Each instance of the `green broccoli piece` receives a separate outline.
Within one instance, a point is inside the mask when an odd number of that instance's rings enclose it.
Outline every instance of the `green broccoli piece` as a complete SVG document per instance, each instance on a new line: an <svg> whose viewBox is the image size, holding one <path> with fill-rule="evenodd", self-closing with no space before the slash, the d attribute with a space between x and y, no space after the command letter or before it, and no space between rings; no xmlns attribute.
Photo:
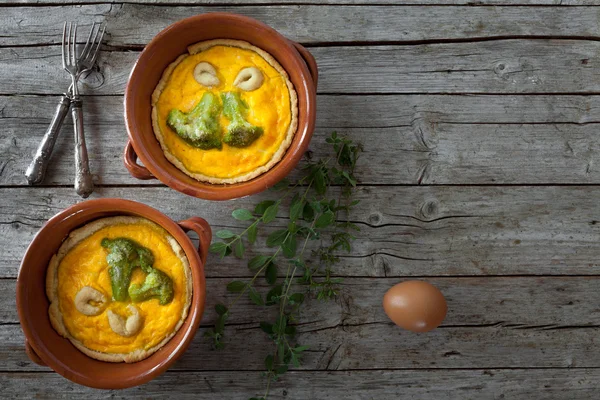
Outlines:
<svg viewBox="0 0 600 400"><path fill-rule="evenodd" d="M169 113L167 119L167 125L172 129L184 140L193 146L206 150L215 148L222 149L221 136L221 127L219 122L219 118L221 111L221 106L216 95L207 91L202 97L199 103L187 114L177 109L172 109Z"/></svg>
<svg viewBox="0 0 600 400"><path fill-rule="evenodd" d="M127 290L131 280L131 276L134 269L139 267L147 273L151 272L154 259L151 251L126 238L119 238L111 239L105 238L101 241L101 245L109 250L106 259L109 265L108 273L111 280L111 286L114 300L119 301L126 301L128 297Z"/></svg>
<svg viewBox="0 0 600 400"><path fill-rule="evenodd" d="M142 302L154 298L158 298L160 304L165 305L171 302L174 294L173 283L170 277L163 272L157 269L153 269L146 277L143 284L132 284L129 288L128 292L133 302Z"/></svg>
<svg viewBox="0 0 600 400"><path fill-rule="evenodd" d="M223 102L223 115L228 118L230 122L223 140L227 144L234 147L247 147L260 137L263 132L263 128L250 124L245 118L249 107L243 101L238 92L226 92L221 94L221 98Z"/></svg>

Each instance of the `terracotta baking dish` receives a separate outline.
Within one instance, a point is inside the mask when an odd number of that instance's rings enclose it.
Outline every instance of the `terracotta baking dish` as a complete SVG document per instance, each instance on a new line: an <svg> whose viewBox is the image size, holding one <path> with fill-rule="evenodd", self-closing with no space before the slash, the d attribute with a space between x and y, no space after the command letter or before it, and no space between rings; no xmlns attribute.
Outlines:
<svg viewBox="0 0 600 400"><path fill-rule="evenodd" d="M177 22L159 33L144 49L132 70L125 92L125 120L129 138L124 154L124 162L131 175L139 179L158 179L175 190L197 197L212 200L224 200L241 197L262 191L275 184L287 175L296 165L306 151L313 133L316 115L316 91L318 72L314 57L303 46L288 40L273 29L254 19L230 13L210 13L194 16ZM227 185L217 185L200 182L184 174L166 159L152 129L151 116L151 96L165 68L180 55L186 53L187 46L201 41L220 38L244 40L270 53L288 73L298 95L299 118L298 129L294 139L283 159L265 174L243 183ZM136 163L138 156L144 167Z"/></svg>
<svg viewBox="0 0 600 400"><path fill-rule="evenodd" d="M17 306L20 320L26 339L26 351L31 360L41 365L46 365L73 382L95 388L112 389L131 387L147 382L165 371L185 352L197 330L203 313L205 301L205 286L204 267L211 239L211 228L203 218L192 217L183 221L175 222L157 210L140 203L119 199L99 199L86 201L68 208L47 221L35 237L26 252L20 267L17 283ZM49 303L45 293L45 281L47 265L69 232L95 219L115 215L128 215L144 217L162 226L177 240L185 252L191 266L193 282L193 297L187 319L175 336L161 349L143 361L131 364L102 362L88 357L74 347L69 340L60 337L51 326L48 315ZM191 230L198 234L200 243L199 248L195 248L190 239L185 233Z"/></svg>

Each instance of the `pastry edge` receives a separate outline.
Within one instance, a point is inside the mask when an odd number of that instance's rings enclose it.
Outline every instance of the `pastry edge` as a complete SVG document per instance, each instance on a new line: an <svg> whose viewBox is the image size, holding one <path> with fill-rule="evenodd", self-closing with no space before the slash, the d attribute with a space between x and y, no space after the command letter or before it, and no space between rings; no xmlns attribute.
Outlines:
<svg viewBox="0 0 600 400"><path fill-rule="evenodd" d="M166 159L187 175L199 181L214 184L231 184L245 182L265 173L271 169L282 159L290 145L296 133L298 124L298 100L296 92L285 69L267 52L245 41L228 39L216 39L201 42L188 46L188 54L181 55L165 69L152 95L152 124L154 133L160 144ZM164 89L171 74L177 65L187 57L218 45L222 45L236 47L256 52L284 77L290 94L291 121L285 138L277 150L266 164L246 174L231 178L219 178L189 171L178 158L171 153L166 145L158 120L158 113L156 105L161 94Z"/></svg>
<svg viewBox="0 0 600 400"><path fill-rule="evenodd" d="M123 362L130 363L140 361L150 356L164 346L180 329L187 317L192 297L192 278L190 265L185 253L177 241L167 232L167 239L173 250L183 264L186 281L186 298L181 317L173 332L152 348L146 350L138 349L128 353L105 353L87 348L78 340L74 338L66 328L59 305L58 290L58 266L67 253L79 243L97 231L107 226L119 224L130 224L143 223L165 229L143 217L120 216L106 217L89 223L71 232L59 249L53 256L49 264L46 276L46 294L50 302L49 311L49 317L52 326L59 334L67 339L80 351L90 357L101 361L112 362Z"/></svg>

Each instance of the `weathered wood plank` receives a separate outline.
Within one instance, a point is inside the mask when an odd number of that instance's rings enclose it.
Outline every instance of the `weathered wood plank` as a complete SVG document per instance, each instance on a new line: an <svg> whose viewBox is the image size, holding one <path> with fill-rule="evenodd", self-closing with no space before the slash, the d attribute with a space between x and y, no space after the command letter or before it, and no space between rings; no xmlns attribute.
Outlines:
<svg viewBox="0 0 600 400"><path fill-rule="evenodd" d="M599 274L598 251L600 240L600 207L596 200L600 194L600 187L559 186L555 187L433 187L360 187L355 198L362 201L350 218L361 225L352 255L344 258L336 270L340 276L422 276L448 275L542 275ZM2 190L4 205L0 212L0 277L15 277L21 259L27 246L44 221L59 211L80 200L71 188L15 188ZM140 201L157 208L176 220L195 215L206 217L216 230L226 227L240 227L228 214L237 207L250 207L262 199L272 197L269 193L229 202L209 202L190 197L166 188L149 187L141 188L126 187L122 188L99 188L91 197L120 197ZM228 258L222 262L212 255L208 262L207 275L215 277L248 276L246 269L238 260ZM280 218L265 234L287 223L282 211ZM257 246L254 251L259 253L267 250Z"/></svg>
<svg viewBox="0 0 600 400"><path fill-rule="evenodd" d="M600 325L600 290L600 277L456 277L443 278L438 277L425 279L440 289L447 299L449 310L444 326L465 326L497 325L508 328L517 327L524 329L543 326L547 329L594 326ZM334 301L323 302L308 298L301 315L302 330L324 329L335 326L349 326L390 322L382 310L381 302L384 294L390 287L399 282L400 278L345 278L341 284L338 298ZM243 324L256 325L258 321L273 319L275 311L273 307L258 307L245 296L236 303L227 322L233 326ZM213 325L215 318L214 305L218 303L229 304L238 296L227 292L225 288L230 279L208 278L206 311L202 322L204 326ZM0 279L0 324L14 324L19 322L15 304L16 281L11 279ZM264 296L269 288L260 278L257 282L258 291Z"/></svg>
<svg viewBox="0 0 600 400"><path fill-rule="evenodd" d="M570 6L595 6L599 5L597 0L479 0L475 1L471 0L411 0L409 4L411 5L433 6L438 5L466 5L471 7L486 6L508 6L539 5ZM78 5L99 3L97 0L1 0L0 5L8 4L9 5L57 5L61 6L65 5L74 4ZM278 0L276 4L303 5L311 4L332 5L363 5L368 3L364 0ZM102 3L115 3L161 5L171 5L174 3L167 0L103 0ZM223 0L177 0L177 4L187 4L196 5L201 4L218 6L223 4ZM259 4L268 5L273 4L273 0L236 0L227 3L231 5L252 5ZM407 2L400 0L377 0L371 4L382 5L386 5L407 6Z"/></svg>
<svg viewBox="0 0 600 400"><path fill-rule="evenodd" d="M600 146L600 138L596 133L600 117L600 96L377 96L333 96L321 95L315 136L310 147L315 158L326 157L329 147L323 141L333 129L365 144L357 175L362 184L418 184L561 183L600 183L600 171L596 164L596 151ZM26 185L24 174L54 111L57 99L51 96L5 96L0 98L0 185ZM139 181L129 175L121 160L126 134L122 118L122 97L92 96L85 100L87 142L91 159L90 163L96 184L158 184L155 180ZM58 141L44 184L72 185L74 175L72 127L69 117Z"/></svg>
<svg viewBox="0 0 600 400"><path fill-rule="evenodd" d="M600 41L570 40L528 40L498 40L464 43L447 43L395 46L355 46L317 47L310 49L318 62L320 72L319 93L582 93L592 94L600 92L600 70L593 67L600 62ZM0 48L0 70L13 78L0 81L0 94L54 94L63 91L67 82L65 72L60 69L60 46ZM84 80L82 94L122 94L132 65L139 55L137 51L125 52L111 51L101 53L98 62L101 70Z"/></svg>
<svg viewBox="0 0 600 400"><path fill-rule="evenodd" d="M337 7L320 5L286 6L201 6L189 5L162 7L158 19L156 6L134 4L94 4L86 6L43 7L12 7L2 10L3 22L0 26L0 46L60 44L62 24L66 20L76 20L88 23L105 21L110 35L105 43L112 46L143 46L166 26L187 17L208 12L230 12L253 17L271 26L289 38L304 43L343 42L413 41L458 40L497 37L532 36L587 38L600 36L600 10L587 7L554 8L550 7L488 7L404 6L400 7L376 6ZM44 25L38 22L43 19Z"/></svg>
<svg viewBox="0 0 600 400"><path fill-rule="evenodd" d="M293 371L286 374L271 386L269 398L290 400L323 399L337 399L343 394L343 399L354 400L374 399L385 400L425 399L448 400L472 400L504 398L516 399L533 398L537 400L564 400L567 395L570 400L587 400L597 395L597 383L600 378L599 369L566 369L537 370L533 369L489 370L425 370L318 372ZM265 383L259 372L180 372L170 371L152 382L137 388L115 391L103 391L91 389L71 383L57 374L19 373L0 374L0 386L8 398L22 396L24 386L30 395L41 398L68 399L75 397L101 399L171 399L176 392L178 398L186 399L211 400L217 397L238 400L245 400L253 394L262 395Z"/></svg>
<svg viewBox="0 0 600 400"><path fill-rule="evenodd" d="M583 329L577 327L560 329L549 329L542 327L469 326L440 328L426 334L416 334L405 331L390 322L358 325L339 325L318 329L302 326L297 335L297 342L310 348L303 355L303 363L299 369L308 370L400 369L409 368L555 368L579 367L600 367L600 351L596 343L600 328L594 327ZM226 348L221 351L214 351L209 339L203 336L205 328L199 330L186 353L173 368L184 371L197 370L207 371L226 370L263 370L265 355L272 351L273 344L256 323L226 328ZM3 345L0 349L0 371L42 371L46 368L35 365L28 358L24 350L24 337L19 325L0 325L0 335Z"/></svg>

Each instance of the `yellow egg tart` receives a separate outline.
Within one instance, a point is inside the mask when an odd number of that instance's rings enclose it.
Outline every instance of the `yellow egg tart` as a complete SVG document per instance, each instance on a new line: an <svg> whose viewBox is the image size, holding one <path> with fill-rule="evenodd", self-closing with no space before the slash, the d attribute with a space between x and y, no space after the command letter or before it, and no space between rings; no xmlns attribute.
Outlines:
<svg viewBox="0 0 600 400"><path fill-rule="evenodd" d="M246 181L266 172L281 160L292 141L298 125L298 104L296 92L286 72L270 54L244 41L218 39L198 43L188 47L188 53L182 55L167 67L152 95L152 114L153 130L167 159L183 172L197 180L217 184L228 184Z"/></svg>
<svg viewBox="0 0 600 400"><path fill-rule="evenodd" d="M192 282L190 266L183 250L174 238L162 227L144 218L125 216L103 218L92 222L70 233L50 262L46 278L46 293L50 301L49 315L52 326L62 336L70 340L80 351L95 359L111 362L135 362L146 358L158 350L172 338L186 319L192 296Z"/></svg>

